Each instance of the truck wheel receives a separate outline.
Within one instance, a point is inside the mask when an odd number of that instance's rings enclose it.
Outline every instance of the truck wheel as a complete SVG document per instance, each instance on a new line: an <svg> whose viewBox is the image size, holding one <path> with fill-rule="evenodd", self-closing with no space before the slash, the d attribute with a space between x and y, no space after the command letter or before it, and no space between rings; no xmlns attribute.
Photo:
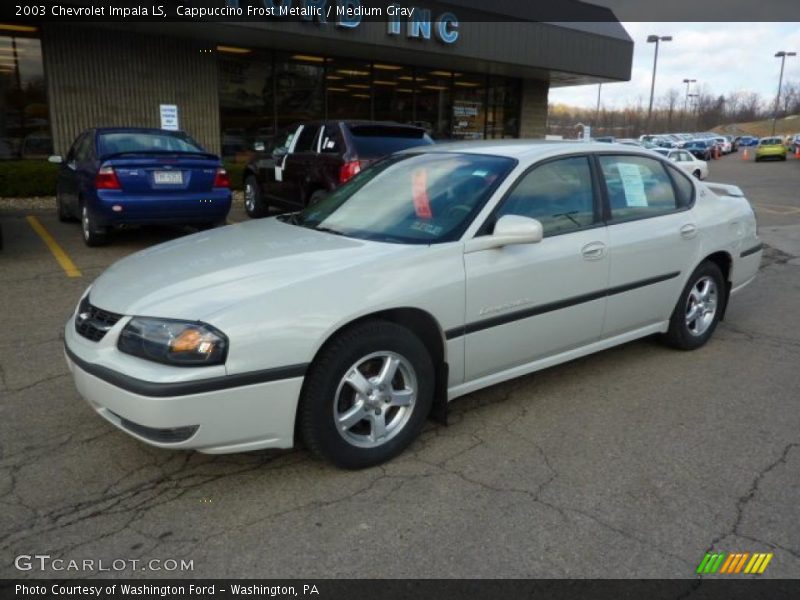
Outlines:
<svg viewBox="0 0 800 600"><path fill-rule="evenodd" d="M269 215L269 207L262 196L259 184L255 176L251 174L245 177L244 186L244 199L245 209L248 215L252 218L261 218Z"/></svg>

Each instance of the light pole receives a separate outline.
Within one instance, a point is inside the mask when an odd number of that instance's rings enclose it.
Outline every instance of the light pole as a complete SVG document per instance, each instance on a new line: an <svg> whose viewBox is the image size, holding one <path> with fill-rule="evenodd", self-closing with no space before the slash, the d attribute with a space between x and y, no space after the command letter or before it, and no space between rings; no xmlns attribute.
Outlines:
<svg viewBox="0 0 800 600"><path fill-rule="evenodd" d="M692 98L692 102L694 103L694 107L693 112L695 116L695 129L699 128L698 127L698 112L699 106L698 102L699 94L687 94L687 98Z"/></svg>
<svg viewBox="0 0 800 600"><path fill-rule="evenodd" d="M595 127L599 127L599 115L601 104L601 98L602 82L598 86L597 103L595 117Z"/></svg>
<svg viewBox="0 0 800 600"><path fill-rule="evenodd" d="M654 90L656 75L657 65L659 46L660 42L668 42L673 40L672 36L667 36L649 35L647 38L647 42L656 44L655 49L651 88L650 98L648 111L647 124L647 133L650 133L651 120L654 97Z"/></svg>
<svg viewBox="0 0 800 600"><path fill-rule="evenodd" d="M683 79L683 81L686 85L686 92L684 108L683 114L686 119L688 106L689 91L691 83L696 83L697 79Z"/></svg>
<svg viewBox="0 0 800 600"><path fill-rule="evenodd" d="M776 124L780 99L785 62L785 57L792 57L796 56L796 52L779 51L774 56L777 58L781 58L781 66L779 80L778 92L776 97L772 128L772 134L774 137L776 130Z"/></svg>

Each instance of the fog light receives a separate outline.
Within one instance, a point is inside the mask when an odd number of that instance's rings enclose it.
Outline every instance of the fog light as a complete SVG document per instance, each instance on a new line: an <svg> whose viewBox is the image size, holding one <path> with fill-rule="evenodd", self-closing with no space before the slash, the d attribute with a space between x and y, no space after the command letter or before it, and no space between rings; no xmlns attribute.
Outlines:
<svg viewBox="0 0 800 600"><path fill-rule="evenodd" d="M120 205L113 205L112 207L112 211L117 212L121 212L123 211L123 207Z"/></svg>

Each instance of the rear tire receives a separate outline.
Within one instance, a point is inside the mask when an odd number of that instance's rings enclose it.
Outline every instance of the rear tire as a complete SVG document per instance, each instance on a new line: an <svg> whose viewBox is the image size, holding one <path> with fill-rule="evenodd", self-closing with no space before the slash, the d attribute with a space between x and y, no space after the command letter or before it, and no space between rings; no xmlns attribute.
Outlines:
<svg viewBox="0 0 800 600"><path fill-rule="evenodd" d="M669 329L663 338L666 344L681 350L694 350L704 345L712 336L727 302L725 281L719 267L711 261L703 261L691 275L677 303L670 319Z"/></svg>
<svg viewBox="0 0 800 600"><path fill-rule="evenodd" d="M269 213L269 206L265 201L261 192L257 179L254 175L250 174L245 177L244 184L244 197L245 209L248 215L252 218L261 218L266 217Z"/></svg>
<svg viewBox="0 0 800 600"><path fill-rule="evenodd" d="M108 231L108 227L101 227L96 224L96 219L86 204L82 201L81 206L81 225L84 241L87 246L94 247L105 245L109 243Z"/></svg>
<svg viewBox="0 0 800 600"><path fill-rule="evenodd" d="M400 454L419 434L433 403L435 374L433 362L424 344L409 329L380 319L357 324L338 335L325 345L311 366L305 378L298 415L299 432L307 447L315 453L342 468L359 469L382 463Z"/></svg>

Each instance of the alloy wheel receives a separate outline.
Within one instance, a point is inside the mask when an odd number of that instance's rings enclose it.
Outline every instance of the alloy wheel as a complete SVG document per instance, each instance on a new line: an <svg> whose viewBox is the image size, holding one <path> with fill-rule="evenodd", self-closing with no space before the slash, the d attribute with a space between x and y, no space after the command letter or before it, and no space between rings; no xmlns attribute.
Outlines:
<svg viewBox="0 0 800 600"><path fill-rule="evenodd" d="M718 295L717 284L711 276L704 276L695 283L690 292L687 299L685 318L686 327L693 336L700 336L704 334L715 320L718 304Z"/></svg>
<svg viewBox="0 0 800 600"><path fill-rule="evenodd" d="M385 351L371 354L360 359L347 370L339 383L334 400L333 414L337 431L349 444L361 448L375 448L383 445L398 435L407 424L414 410L419 388L415 371L410 362L398 353Z"/></svg>

